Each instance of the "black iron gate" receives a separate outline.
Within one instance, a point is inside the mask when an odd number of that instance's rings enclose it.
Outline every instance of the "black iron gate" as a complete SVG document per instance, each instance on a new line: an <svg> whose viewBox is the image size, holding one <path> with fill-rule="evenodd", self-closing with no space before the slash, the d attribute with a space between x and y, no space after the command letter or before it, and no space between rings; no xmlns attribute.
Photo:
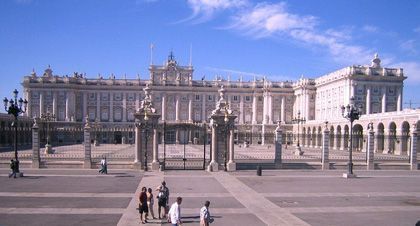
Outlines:
<svg viewBox="0 0 420 226"><path fill-rule="evenodd" d="M205 123L165 123L163 125L163 143L160 149L160 158L163 163L164 170L204 170L209 161L210 148L208 136L210 134Z"/></svg>

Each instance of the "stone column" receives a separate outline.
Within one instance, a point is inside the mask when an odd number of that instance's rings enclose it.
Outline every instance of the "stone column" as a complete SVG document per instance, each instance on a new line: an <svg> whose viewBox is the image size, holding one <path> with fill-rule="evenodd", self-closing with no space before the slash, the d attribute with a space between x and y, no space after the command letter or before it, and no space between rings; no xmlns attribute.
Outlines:
<svg viewBox="0 0 420 226"><path fill-rule="evenodd" d="M83 100L82 117L83 115L82 120L82 121L86 121L85 118L86 120L86 116L88 116L87 101L88 97L87 99L87 93L85 92L82 93L83 99Z"/></svg>
<svg viewBox="0 0 420 226"><path fill-rule="evenodd" d="M152 166L152 170L159 170L158 150L158 132L156 128L154 128L153 131L153 157Z"/></svg>
<svg viewBox="0 0 420 226"><path fill-rule="evenodd" d="M100 93L98 93L100 92L96 93L96 118L100 120L101 122L100 107Z"/></svg>
<svg viewBox="0 0 420 226"><path fill-rule="evenodd" d="M385 113L386 111L386 91L387 91L385 86L383 87L382 88L382 113Z"/></svg>
<svg viewBox="0 0 420 226"><path fill-rule="evenodd" d="M91 147L90 132L91 128L89 124L87 122L84 128L84 168L90 169L92 168L91 155Z"/></svg>
<svg viewBox="0 0 420 226"><path fill-rule="evenodd" d="M380 144L379 140L383 137L383 134L379 133L379 131L378 131L375 136L374 147L374 152L378 153L380 152L379 147L380 149Z"/></svg>
<svg viewBox="0 0 420 226"><path fill-rule="evenodd" d="M166 119L166 94L163 94L162 97L162 103L161 101L162 107L161 105L162 113L162 121L165 121Z"/></svg>
<svg viewBox="0 0 420 226"><path fill-rule="evenodd" d="M252 113L252 124L257 124L257 98L258 98L256 94L254 94L253 98Z"/></svg>
<svg viewBox="0 0 420 226"><path fill-rule="evenodd" d="M140 169L142 168L143 158L142 153L141 155L142 145L142 141L141 130L140 126L136 123L135 134L135 151L134 168L136 169Z"/></svg>
<svg viewBox="0 0 420 226"><path fill-rule="evenodd" d="M217 132L216 125L212 125L212 138L211 142L212 158L210 163L208 167L208 171L218 171L218 161L217 163L218 153L217 136Z"/></svg>
<svg viewBox="0 0 420 226"><path fill-rule="evenodd" d="M387 154L390 153L391 149L390 145L391 141L390 143L391 136L389 130L390 129L384 129L384 135L383 154Z"/></svg>
<svg viewBox="0 0 420 226"><path fill-rule="evenodd" d="M114 96L112 92L110 94L110 99L109 114L109 122L113 122L114 120L114 111L113 111L114 109L113 104Z"/></svg>
<svg viewBox="0 0 420 226"><path fill-rule="evenodd" d="M175 120L178 121L179 121L179 97L180 96L176 95L175 112L176 110L175 115Z"/></svg>
<svg viewBox="0 0 420 226"><path fill-rule="evenodd" d="M280 119L284 124L285 122L285 117L286 119L285 114L285 99L284 95L281 99L281 119Z"/></svg>
<svg viewBox="0 0 420 226"><path fill-rule="evenodd" d="M188 111L188 119L191 123L193 120L193 116L192 118L193 112L192 96L190 95L188 95L189 100Z"/></svg>
<svg viewBox="0 0 420 226"><path fill-rule="evenodd" d="M68 90L66 93L65 112L66 110L65 115L66 115L65 117L65 121L70 121L71 116L70 115L70 110L71 100L70 93Z"/></svg>
<svg viewBox="0 0 420 226"><path fill-rule="evenodd" d="M402 105L403 101L402 92L403 87L401 85L401 88L397 88L397 110L398 112L402 110Z"/></svg>
<svg viewBox="0 0 420 226"><path fill-rule="evenodd" d="M127 122L127 100L126 95L128 94L124 93L123 94L123 104L122 115L123 113L122 117L122 121L124 122Z"/></svg>
<svg viewBox="0 0 420 226"><path fill-rule="evenodd" d="M322 143L322 157L321 155L322 170L329 170L329 150L330 142L329 138L330 136L330 132L328 129L327 123L326 125L323 132Z"/></svg>
<svg viewBox="0 0 420 226"><path fill-rule="evenodd" d="M367 170L374 170L374 141L375 137L372 123L370 123L368 127L367 147L367 161L366 159L367 165Z"/></svg>
<svg viewBox="0 0 420 226"><path fill-rule="evenodd" d="M282 166L282 131L280 126L280 122L279 122L277 127L275 131L275 168L281 168Z"/></svg>
<svg viewBox="0 0 420 226"><path fill-rule="evenodd" d="M32 129L32 168L40 168L40 161L41 163L40 156L40 151L39 132L39 128L37 122L35 121L33 126Z"/></svg>
<svg viewBox="0 0 420 226"><path fill-rule="evenodd" d="M39 102L40 100L39 105L39 115L37 116L41 116L42 113L43 115L44 111L44 100L43 93L44 92L40 91L39 96ZM66 103L66 111L67 109L67 101Z"/></svg>
<svg viewBox="0 0 420 226"><path fill-rule="evenodd" d="M176 144L179 144L180 142L180 133L179 128L176 128L175 135Z"/></svg>
<svg viewBox="0 0 420 226"><path fill-rule="evenodd" d="M418 134L417 125L415 124L413 124L411 130L411 138L410 157L410 169L412 170L416 170L418 169L417 156L417 150Z"/></svg>
<svg viewBox="0 0 420 226"><path fill-rule="evenodd" d="M267 124L268 122L268 94L269 93L265 92L263 94L263 115L262 124Z"/></svg>
<svg viewBox="0 0 420 226"><path fill-rule="evenodd" d="M53 91L53 106L52 113L57 116L57 93Z"/></svg>
<svg viewBox="0 0 420 226"><path fill-rule="evenodd" d="M240 124L244 124L244 119L245 115L244 108L244 96L239 95L241 96L239 96L240 100L240 104L239 109L240 107L239 112L240 110L239 118L239 122Z"/></svg>
<svg viewBox="0 0 420 226"><path fill-rule="evenodd" d="M371 88L372 87L368 86L366 92L366 113L367 115L371 113L370 107L371 103Z"/></svg>
<svg viewBox="0 0 420 226"><path fill-rule="evenodd" d="M230 128L229 141L229 160L227 164L227 171L236 171L236 162L234 160L234 129L232 128Z"/></svg>

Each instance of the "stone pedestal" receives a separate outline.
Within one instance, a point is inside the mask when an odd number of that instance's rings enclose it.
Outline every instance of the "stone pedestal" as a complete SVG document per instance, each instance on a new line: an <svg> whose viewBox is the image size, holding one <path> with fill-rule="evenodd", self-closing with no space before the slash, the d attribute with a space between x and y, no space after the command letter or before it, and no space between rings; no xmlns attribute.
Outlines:
<svg viewBox="0 0 420 226"><path fill-rule="evenodd" d="M151 167L151 168L153 171L157 170L155 171L159 170L160 166L160 163L158 162L152 162Z"/></svg>
<svg viewBox="0 0 420 226"><path fill-rule="evenodd" d="M211 162L210 162L207 168L207 171L211 172L215 172L219 171L218 166L219 164L217 162L213 161Z"/></svg>
<svg viewBox="0 0 420 226"><path fill-rule="evenodd" d="M134 162L133 165L133 169L139 170L143 169L143 166L141 162Z"/></svg>
<svg viewBox="0 0 420 226"><path fill-rule="evenodd" d="M369 124L368 129L367 146L367 170L374 170L374 140L375 138L372 124Z"/></svg>
<svg viewBox="0 0 420 226"><path fill-rule="evenodd" d="M236 171L236 163L234 162L228 162L227 165L227 171Z"/></svg>

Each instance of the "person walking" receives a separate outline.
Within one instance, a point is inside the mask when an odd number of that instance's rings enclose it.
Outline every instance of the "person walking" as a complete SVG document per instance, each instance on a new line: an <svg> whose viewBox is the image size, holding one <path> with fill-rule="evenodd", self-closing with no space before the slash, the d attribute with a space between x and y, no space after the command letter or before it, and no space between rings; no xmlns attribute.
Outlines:
<svg viewBox="0 0 420 226"><path fill-rule="evenodd" d="M101 160L100 165L101 163L101 170L100 168L99 173L103 174L107 174L107 162L106 157L103 157Z"/></svg>
<svg viewBox="0 0 420 226"><path fill-rule="evenodd" d="M155 219L157 218L154 215L154 210L153 212L154 204L154 195L152 193L152 189L150 188L148 188L147 195L147 201L148 209L150 213L152 218Z"/></svg>
<svg viewBox="0 0 420 226"><path fill-rule="evenodd" d="M204 205L200 210L200 226L209 226L211 217L209 210L210 201L205 201Z"/></svg>
<svg viewBox="0 0 420 226"><path fill-rule="evenodd" d="M173 203L168 213L168 219L172 225L173 226L182 226L181 215L181 209L182 197L177 197L176 202Z"/></svg>
<svg viewBox="0 0 420 226"><path fill-rule="evenodd" d="M10 163L10 164L11 173L9 173L9 177L10 179L13 175L14 178L16 178L16 162L12 159Z"/></svg>
<svg viewBox="0 0 420 226"><path fill-rule="evenodd" d="M162 181L161 186L160 186L155 190L158 191L157 200L158 198L158 211L159 219L161 219L161 209L163 206L164 210L163 218L165 218L167 213L167 209L169 197L169 190L167 186L165 181Z"/></svg>
<svg viewBox="0 0 420 226"><path fill-rule="evenodd" d="M146 187L142 187L142 190L140 194L139 195L139 211L141 223L145 224L146 223L147 223L146 217L148 213L147 198L147 192ZM144 219L143 216L143 212L144 214Z"/></svg>

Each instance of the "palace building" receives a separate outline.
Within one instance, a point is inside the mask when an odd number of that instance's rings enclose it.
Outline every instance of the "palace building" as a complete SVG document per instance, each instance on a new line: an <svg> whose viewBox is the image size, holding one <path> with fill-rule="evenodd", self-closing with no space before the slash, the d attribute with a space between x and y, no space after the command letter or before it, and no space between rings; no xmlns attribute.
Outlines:
<svg viewBox="0 0 420 226"><path fill-rule="evenodd" d="M26 116L33 118L47 112L53 113L58 123L81 123L87 119L99 122L106 128L131 128L135 120L134 115L144 97L143 88L148 84L151 89L153 104L161 116L159 121L171 124L190 124L206 122L216 106L219 88L223 86L226 91L226 99L237 118L235 120L238 134L242 131L260 135L251 138L251 142L266 143L264 134L272 134L277 123L280 119L289 140L293 142L293 134L301 133L302 145L309 147L320 147L321 126L328 120L331 127L332 148L344 149L348 144L343 140L348 139L349 123L341 114L341 106L349 104L352 97L356 106L361 107L363 114L354 126L356 132L363 133L369 123L374 123L374 127L378 134L394 136L409 134L413 124L419 124L420 110L402 109L403 84L406 77L402 68L385 68L376 54L370 65L364 66L356 65L347 67L317 78L301 78L294 82L286 81L270 81L266 78L249 81L238 80L234 81L218 77L214 80L194 79L194 67L179 65L171 52L164 65L150 65L148 78L127 79L117 78L113 75L105 78L100 75L96 78L89 78L84 74L75 73L71 76L55 75L49 66L40 76L34 71L23 79L24 95L29 102ZM377 143L377 151L399 154L408 152L407 141L389 141L383 136ZM184 138L175 129L169 136L175 143L180 139L191 139L200 136L201 131L194 131ZM300 126L299 132L293 122L298 113L307 122ZM112 142L124 135L107 134L103 141ZM126 140L134 141L133 134L127 134ZM360 140L357 147L363 148L363 139ZM237 134L236 140L242 140ZM405 145L396 145L405 142Z"/></svg>

